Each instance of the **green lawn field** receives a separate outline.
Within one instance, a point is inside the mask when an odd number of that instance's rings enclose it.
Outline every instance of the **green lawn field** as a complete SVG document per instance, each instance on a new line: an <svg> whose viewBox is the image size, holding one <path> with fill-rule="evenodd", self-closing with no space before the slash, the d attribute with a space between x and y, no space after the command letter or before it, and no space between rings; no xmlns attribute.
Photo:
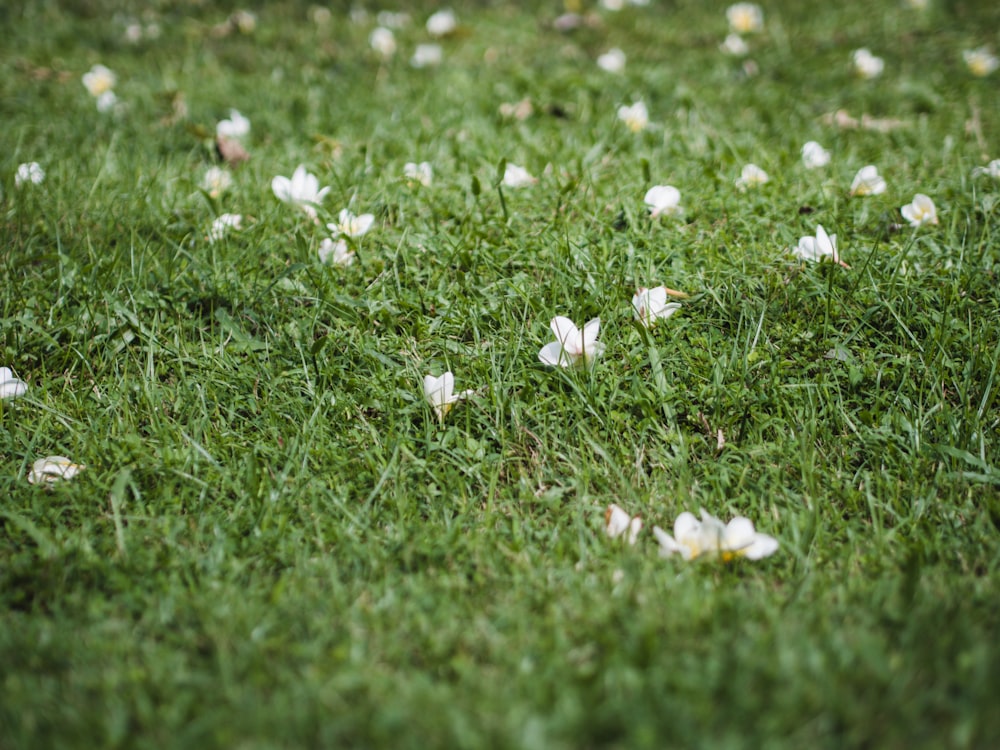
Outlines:
<svg viewBox="0 0 1000 750"><path fill-rule="evenodd" d="M690 0L353 4L11 0L0 8L0 548L0 748L814 748L994 748L1000 746L1000 83L1000 6L980 0L769 0L753 7ZM605 521L610 504L622 509L623 526Z"/></svg>

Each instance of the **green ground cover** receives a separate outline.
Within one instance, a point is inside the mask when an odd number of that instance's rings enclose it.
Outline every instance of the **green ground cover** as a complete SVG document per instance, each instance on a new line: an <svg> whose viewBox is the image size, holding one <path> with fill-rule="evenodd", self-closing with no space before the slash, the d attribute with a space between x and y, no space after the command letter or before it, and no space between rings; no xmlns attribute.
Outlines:
<svg viewBox="0 0 1000 750"><path fill-rule="evenodd" d="M1000 9L988 2L770 2L745 54L725 54L726 3L653 0L646 6L582 7L575 30L553 28L563 5L453 2L460 26L436 43L423 24L435 7L410 4L389 58L369 44L381 7L265 3L240 25L233 5L203 2L5 2L0 43L0 362L28 385L24 395L0 400L0 747L440 747L985 748L1000 745L998 354L1000 350L1000 180L986 166L1000 155L999 71L975 76L962 52L1000 44ZM765 560L662 559L650 530L699 507L724 520L742 514L781 545ZM581 324L599 316L605 350L589 368L546 367L537 357L558 314ZM233 107L250 119L246 162L229 168L233 184L213 197L202 179L218 161L212 138ZM350 266L319 261L319 247L343 208L375 217ZM301 165L328 187L317 222L272 193L272 179ZM677 313L648 330L633 317L632 294L661 284L688 293ZM449 370L468 395L439 422L423 394L422 378ZM841 265L800 260L790 250L821 225L836 236ZM635 546L605 534L604 509L613 501L646 521ZM26 481L35 460L60 454L87 468L46 488ZM101 112L80 79L98 63L115 72L114 101ZM678 188L684 213L652 218L643 197L654 184ZM901 211L920 192L933 199L939 222L911 228ZM888 187L878 195L851 195L852 180L863 166L876 165ZM861 47L884 59L881 76L859 77L850 55ZM643 101L650 125L634 133L617 117L618 107ZM813 139L831 152L829 165L807 169L799 150ZM742 191L735 183L746 163L760 165L770 180ZM440 65L411 65L417 44L441 44ZM537 180L521 188L503 185L504 166L518 164ZM622 72L603 71L596 59L615 46L627 56ZM427 161L434 171L429 186L404 176L404 164ZM210 240L213 219L238 213L241 225ZM43 181L14 180L20 163L42 167ZM527 99L532 112L522 119L500 109Z"/></svg>

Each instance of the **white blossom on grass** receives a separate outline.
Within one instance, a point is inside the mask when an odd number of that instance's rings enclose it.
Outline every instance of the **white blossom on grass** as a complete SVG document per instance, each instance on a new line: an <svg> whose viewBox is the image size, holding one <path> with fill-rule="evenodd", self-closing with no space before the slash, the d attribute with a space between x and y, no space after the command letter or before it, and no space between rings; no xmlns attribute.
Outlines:
<svg viewBox="0 0 1000 750"><path fill-rule="evenodd" d="M963 58L970 72L975 76L980 77L984 77L989 75L1000 68L1000 58L993 54L988 47L981 47L976 49L963 51Z"/></svg>
<svg viewBox="0 0 1000 750"><path fill-rule="evenodd" d="M275 196L283 202L297 206L316 222L317 219L317 207L323 200L331 188L327 187L320 189L318 178L307 171L305 166L301 165L296 168L291 178L280 176L274 177L272 181L272 190Z"/></svg>
<svg viewBox="0 0 1000 750"><path fill-rule="evenodd" d="M342 209L339 214L337 222L327 224L327 227L333 234L334 239L343 237L356 239L367 233L374 223L374 215L369 213L358 215L353 214L349 209Z"/></svg>
<svg viewBox="0 0 1000 750"><path fill-rule="evenodd" d="M242 214L224 213L217 217L213 222L207 235L208 242L213 243L220 240L233 230L238 230L242 229Z"/></svg>
<svg viewBox="0 0 1000 750"><path fill-rule="evenodd" d="M216 135L220 138L226 138L239 140L247 136L251 129L251 124L249 119L244 116L236 109L230 109L229 117L218 122L216 128Z"/></svg>
<svg viewBox="0 0 1000 750"><path fill-rule="evenodd" d="M548 344L539 351L539 359L543 364L562 367L579 366L590 366L603 352L606 346L597 340L600 327L600 318L589 320L581 331L572 321L562 316L556 316L550 323L550 327L557 340Z"/></svg>
<svg viewBox="0 0 1000 750"><path fill-rule="evenodd" d="M396 39L392 31L384 26L374 28L369 37L369 44L374 51L384 59L390 58L395 54L397 47Z"/></svg>
<svg viewBox="0 0 1000 750"><path fill-rule="evenodd" d="M624 71L626 63L626 55L620 48L612 48L598 57L596 61L599 68L607 72L618 74Z"/></svg>
<svg viewBox="0 0 1000 750"><path fill-rule="evenodd" d="M681 196L679 189L669 185L659 185L649 188L644 197L644 201L650 211L651 218L657 218L661 216L677 216L683 212L683 208L680 204Z"/></svg>
<svg viewBox="0 0 1000 750"><path fill-rule="evenodd" d="M443 51L440 45L436 44L418 44L410 61L411 66L416 68L433 67L441 64L443 57Z"/></svg>
<svg viewBox="0 0 1000 750"><path fill-rule="evenodd" d="M15 376L10 368L6 367L0 367L0 399L13 399L24 395L27 389L27 383Z"/></svg>
<svg viewBox="0 0 1000 750"><path fill-rule="evenodd" d="M910 226L915 228L930 224L938 224L938 219L935 205L930 197L924 194L917 193L910 204L901 207L901 212L904 218L909 222Z"/></svg>
<svg viewBox="0 0 1000 750"><path fill-rule="evenodd" d="M38 185L44 181L45 173L42 167L36 162L21 163L17 169L15 175L15 186L19 188L25 185L30 184Z"/></svg>
<svg viewBox="0 0 1000 750"><path fill-rule="evenodd" d="M90 70L82 76L82 80L83 84L91 95L96 99L102 96L101 95L111 91L115 85L117 80L116 75L110 69L103 65L99 64L95 64Z"/></svg>
<svg viewBox="0 0 1000 750"><path fill-rule="evenodd" d="M675 521L672 536L657 526L652 530L660 546L660 556L669 557L678 553L684 560L692 560L701 557L717 558L726 561L741 557L751 560L758 560L773 554L779 549L778 541L773 537L756 531L752 522L744 517L736 516L727 525L701 508L701 521L689 512L682 512Z"/></svg>
<svg viewBox="0 0 1000 750"><path fill-rule="evenodd" d="M985 167L978 167L974 168L972 174L974 177L979 176L988 176L994 179L1000 180L1000 159L994 159L988 163Z"/></svg>
<svg viewBox="0 0 1000 750"><path fill-rule="evenodd" d="M346 240L342 238L336 239L326 238L322 240L318 253L321 263L343 266L347 266L352 264L356 255L350 248Z"/></svg>
<svg viewBox="0 0 1000 750"><path fill-rule="evenodd" d="M856 74L862 78L867 79L872 79L881 75L884 69L884 60L872 54L869 49L865 48L856 49L852 54L852 60Z"/></svg>
<svg viewBox="0 0 1000 750"><path fill-rule="evenodd" d="M801 148L802 159L805 166L810 169L820 168L827 165L830 161L831 157L831 153L816 141L809 141Z"/></svg>
<svg viewBox="0 0 1000 750"><path fill-rule="evenodd" d="M503 186L516 189L529 186L534 184L538 181L533 175L524 168L515 164L507 163L502 181Z"/></svg>
<svg viewBox="0 0 1000 750"><path fill-rule="evenodd" d="M622 121L631 132L638 133L645 129L649 123L649 119L648 110L644 102L639 101L629 105L623 105L618 108L617 113L618 119Z"/></svg>
<svg viewBox="0 0 1000 750"><path fill-rule="evenodd" d="M740 2L727 7L726 16L731 31L738 34L755 33L763 30L763 11L759 5L748 2Z"/></svg>
<svg viewBox="0 0 1000 750"><path fill-rule="evenodd" d="M629 545L634 545L643 526L643 522L640 516L631 517L628 512L616 504L608 504L605 514L605 532L610 538L615 539L627 534L626 538Z"/></svg>
<svg viewBox="0 0 1000 750"><path fill-rule="evenodd" d="M650 288L639 287L632 299L632 307L635 318L646 328L652 328L658 320L668 318L682 307L679 303L667 302L672 290L668 290L665 286Z"/></svg>
<svg viewBox="0 0 1000 750"><path fill-rule="evenodd" d="M751 163L746 165L742 168L740 177L735 182L736 186L742 191L762 185L769 181L769 176L763 169Z"/></svg>
<svg viewBox="0 0 1000 750"><path fill-rule="evenodd" d="M217 198L231 186L232 182L232 176L229 171L220 167L214 166L205 171L201 184L202 189L212 198Z"/></svg>
<svg viewBox="0 0 1000 750"><path fill-rule="evenodd" d="M28 475L28 483L49 485L58 481L71 479L79 472L83 470L85 466L73 463L70 459L62 456L49 456L35 461Z"/></svg>
<svg viewBox="0 0 1000 750"><path fill-rule="evenodd" d="M109 90L102 93L96 99L96 107L99 112L106 113L112 110L118 104L118 99L114 91Z"/></svg>
<svg viewBox="0 0 1000 750"><path fill-rule="evenodd" d="M851 196L859 196L876 195L884 193L887 187L886 181L879 175L877 167L873 165L867 165L859 170L852 181L850 192Z"/></svg>
<svg viewBox="0 0 1000 750"><path fill-rule="evenodd" d="M449 9L443 9L434 13L427 19L426 26L427 31L433 36L438 37L442 37L453 33L457 27L457 19L453 11Z"/></svg>
<svg viewBox="0 0 1000 750"><path fill-rule="evenodd" d="M748 45L744 39L738 34L734 33L729 33L719 47L723 53L736 57L741 57L747 55L750 50Z"/></svg>
<svg viewBox="0 0 1000 750"><path fill-rule="evenodd" d="M409 162L405 164L403 170L405 178L412 183L418 183L426 187L431 185L433 178L433 170L432 165L425 161L420 163Z"/></svg>
<svg viewBox="0 0 1000 750"><path fill-rule="evenodd" d="M446 371L442 376L438 377L430 375L425 376L423 382L424 396L435 412L441 423L457 401L473 395L474 391L468 390L458 393L454 393L454 376L450 371Z"/></svg>
<svg viewBox="0 0 1000 750"><path fill-rule="evenodd" d="M812 262L819 262L828 259L846 268L850 268L840 258L836 242L836 235L828 235L822 226L818 224L815 236L808 236L800 238L798 245L791 252L798 258Z"/></svg>

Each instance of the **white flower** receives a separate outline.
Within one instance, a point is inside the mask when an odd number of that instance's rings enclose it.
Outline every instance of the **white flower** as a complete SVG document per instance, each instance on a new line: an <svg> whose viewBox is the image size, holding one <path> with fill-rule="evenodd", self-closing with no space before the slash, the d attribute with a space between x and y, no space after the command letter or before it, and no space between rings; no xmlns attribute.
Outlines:
<svg viewBox="0 0 1000 750"><path fill-rule="evenodd" d="M675 216L683 212L680 202L681 195L678 189L669 185L658 185L649 189L644 196L644 201L650 211L652 219L662 215Z"/></svg>
<svg viewBox="0 0 1000 750"><path fill-rule="evenodd" d="M201 186L212 198L217 198L232 185L232 177L229 171L221 167L213 166L208 169L202 179Z"/></svg>
<svg viewBox="0 0 1000 750"><path fill-rule="evenodd" d="M634 545L643 526L643 522L640 516L631 517L622 507L612 503L607 507L605 515L605 530L607 535L613 539L618 538L627 532L627 541L629 545Z"/></svg>
<svg viewBox="0 0 1000 750"><path fill-rule="evenodd" d="M291 179L283 176L276 176L272 181L272 189L276 197L283 202L292 204L299 207L315 221L317 217L316 206L321 203L330 189L329 187L319 188L319 182L317 177L307 172L304 166L300 164L295 171Z"/></svg>
<svg viewBox="0 0 1000 750"><path fill-rule="evenodd" d="M383 58L387 59L391 57L396 53L397 45L393 32L389 29L381 26L375 28L371 33L369 39L370 47Z"/></svg>
<svg viewBox="0 0 1000 750"><path fill-rule="evenodd" d="M342 209L339 214L337 223L327 223L327 227L333 234L334 238L345 237L355 239L365 234L372 226L374 222L374 218L373 214L364 214L356 216L347 209Z"/></svg>
<svg viewBox="0 0 1000 750"><path fill-rule="evenodd" d="M411 66L418 68L430 67L439 65L442 61L443 57L443 52L441 46L437 44L418 44L410 61Z"/></svg>
<svg viewBox="0 0 1000 750"><path fill-rule="evenodd" d="M720 44L720 50L726 54L734 56L743 56L749 53L749 47L742 37L735 33L729 33L726 37L723 43Z"/></svg>
<svg viewBox="0 0 1000 750"><path fill-rule="evenodd" d="M938 219L935 205L930 197L924 194L917 193L914 197L912 203L902 207L901 212L903 216L910 224L910 226L915 228L928 224L938 224Z"/></svg>
<svg viewBox="0 0 1000 750"><path fill-rule="evenodd" d="M453 33L457 27L457 20L453 11L449 9L444 9L434 13L427 19L426 26L427 31L433 36L440 37Z"/></svg>
<svg viewBox="0 0 1000 750"><path fill-rule="evenodd" d="M244 116L236 109L230 109L229 118L222 120L217 123L216 132L217 137L222 138L230 138L239 140L249 134L251 127L249 119Z"/></svg>
<svg viewBox="0 0 1000 750"><path fill-rule="evenodd" d="M858 171L852 182L850 190L850 194L856 196L876 195L884 193L887 187L886 181L878 173L877 167L873 165L867 165Z"/></svg>
<svg viewBox="0 0 1000 750"><path fill-rule="evenodd" d="M242 229L242 215L229 213L224 213L214 219L207 236L208 241L212 243L222 239L231 230L238 230Z"/></svg>
<svg viewBox="0 0 1000 750"><path fill-rule="evenodd" d="M640 101L628 106L623 105L618 108L617 113L618 119L624 122L628 129L636 133L641 131L646 128L649 122L648 110L644 102Z"/></svg>
<svg viewBox="0 0 1000 750"><path fill-rule="evenodd" d="M549 324L557 340L546 345L539 351L539 360L546 365L564 367L584 365L589 366L604 352L605 344L597 342L600 326L600 318L589 320L581 332L572 321L562 316L556 316Z"/></svg>
<svg viewBox="0 0 1000 750"><path fill-rule="evenodd" d="M423 378L424 397L434 410L439 420L442 421L456 402L469 396L473 395L474 391L468 390L458 393L454 393L454 376L450 371L446 371L441 377L435 377L429 374Z"/></svg>
<svg viewBox="0 0 1000 750"><path fill-rule="evenodd" d="M114 86L116 82L116 76L111 70L104 66L99 64L95 64L90 71L82 76L82 80L83 84L91 95L96 98L110 91Z"/></svg>
<svg viewBox="0 0 1000 750"><path fill-rule="evenodd" d="M319 250L319 258L322 263L331 263L335 265L347 266L354 262L355 253L351 251L346 240L341 238L336 240L329 238L325 238L321 243Z"/></svg>
<svg viewBox="0 0 1000 750"><path fill-rule="evenodd" d="M137 22L132 22L125 27L124 37L126 41L133 44L137 43L142 40L143 30L141 24Z"/></svg>
<svg viewBox="0 0 1000 750"><path fill-rule="evenodd" d="M985 175L1000 180L1000 159L995 159L988 163L987 167L977 167L973 169L972 176L978 176Z"/></svg>
<svg viewBox="0 0 1000 750"><path fill-rule="evenodd" d="M741 171L741 176L735 182L736 186L741 190L756 187L769 181L769 177L765 171L758 166L752 163L744 166Z"/></svg>
<svg viewBox="0 0 1000 750"><path fill-rule="evenodd" d="M421 184L425 186L430 186L433 178L433 170L431 164L427 161L419 163L408 162L404 166L404 175L407 180Z"/></svg>
<svg viewBox="0 0 1000 750"><path fill-rule="evenodd" d="M27 384L15 376L10 368L6 367L0 367L0 399L13 399L21 396L27 391Z"/></svg>
<svg viewBox="0 0 1000 750"><path fill-rule="evenodd" d="M831 158L830 152L827 150L816 141L809 141L801 148L802 159L805 166L810 169L819 168L827 165Z"/></svg>
<svg viewBox="0 0 1000 750"><path fill-rule="evenodd" d="M654 527L653 532L660 545L660 553L664 558L679 553L684 560L692 560L702 556L718 557L725 561L738 557L756 560L766 557L777 551L779 545L776 539L768 535L757 532L749 519L737 515L727 525L701 509L701 522L688 512L681 513L675 521L673 538L659 527Z"/></svg>
<svg viewBox="0 0 1000 750"><path fill-rule="evenodd" d="M99 95L96 99L96 107L99 112L105 113L114 108L118 101L117 97L113 91L109 90Z"/></svg>
<svg viewBox="0 0 1000 750"><path fill-rule="evenodd" d="M612 48L598 57L596 63L603 70L610 73L623 73L626 62L626 55L620 48Z"/></svg>
<svg viewBox="0 0 1000 750"><path fill-rule="evenodd" d="M729 6L726 11L726 15L731 31L740 34L758 32L763 29L763 12L759 5L747 2L741 2Z"/></svg>
<svg viewBox="0 0 1000 750"><path fill-rule="evenodd" d="M880 76L884 69L884 61L882 58L875 56L866 48L861 48L856 50L852 54L852 59L855 71L861 78L870 79Z"/></svg>
<svg viewBox="0 0 1000 750"><path fill-rule="evenodd" d="M506 163L504 175L502 182L504 186L514 189L529 186L537 182L537 179L524 168L516 164Z"/></svg>
<svg viewBox="0 0 1000 750"><path fill-rule="evenodd" d="M800 238L798 246L792 249L793 254L800 259L814 262L818 262L828 258L844 267L848 267L840 258L836 243L836 235L828 235L822 226L818 225L815 237L809 236Z"/></svg>
<svg viewBox="0 0 1000 750"><path fill-rule="evenodd" d="M981 47L976 49L963 51L963 58L970 72L977 77L985 77L1000 68L1000 59L991 53L988 47Z"/></svg>
<svg viewBox="0 0 1000 750"><path fill-rule="evenodd" d="M640 286L632 299L632 305L635 318L645 327L652 328L656 323L658 319L667 319L682 306L678 303L667 303L669 292L665 285L649 289Z"/></svg>
<svg viewBox="0 0 1000 750"><path fill-rule="evenodd" d="M511 118L522 121L530 117L533 112L533 106L530 99L527 97L517 102L506 102L501 104L498 109L500 115L505 118Z"/></svg>
<svg viewBox="0 0 1000 750"><path fill-rule="evenodd" d="M600 0L600 6L605 10L615 12L622 10L625 5L625 0Z"/></svg>
<svg viewBox="0 0 1000 750"><path fill-rule="evenodd" d="M85 466L73 463L70 459L62 456L50 456L35 461L28 475L28 482L34 484L51 484L57 481L74 477L79 471L83 470Z"/></svg>
<svg viewBox="0 0 1000 750"><path fill-rule="evenodd" d="M41 184L45 176L45 172L37 162L21 163L17 169L15 175L15 187L21 187L26 184Z"/></svg>

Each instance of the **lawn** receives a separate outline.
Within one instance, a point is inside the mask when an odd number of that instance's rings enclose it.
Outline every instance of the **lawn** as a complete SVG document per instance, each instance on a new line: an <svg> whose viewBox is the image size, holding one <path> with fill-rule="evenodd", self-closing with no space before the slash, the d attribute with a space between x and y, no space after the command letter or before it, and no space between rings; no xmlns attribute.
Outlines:
<svg viewBox="0 0 1000 750"><path fill-rule="evenodd" d="M456 25L433 4L144 2L16 0L0 8L0 368L0 563L0 748L602 748L988 748L1000 746L1000 374L1000 71L1000 7L975 0L769 1L737 18L723 2L452 2ZM689 518L701 510L722 521L749 518L770 555ZM608 505L643 518L634 541L607 533ZM636 290L663 288L672 308L653 305ZM451 371L454 401L431 380Z"/></svg>

